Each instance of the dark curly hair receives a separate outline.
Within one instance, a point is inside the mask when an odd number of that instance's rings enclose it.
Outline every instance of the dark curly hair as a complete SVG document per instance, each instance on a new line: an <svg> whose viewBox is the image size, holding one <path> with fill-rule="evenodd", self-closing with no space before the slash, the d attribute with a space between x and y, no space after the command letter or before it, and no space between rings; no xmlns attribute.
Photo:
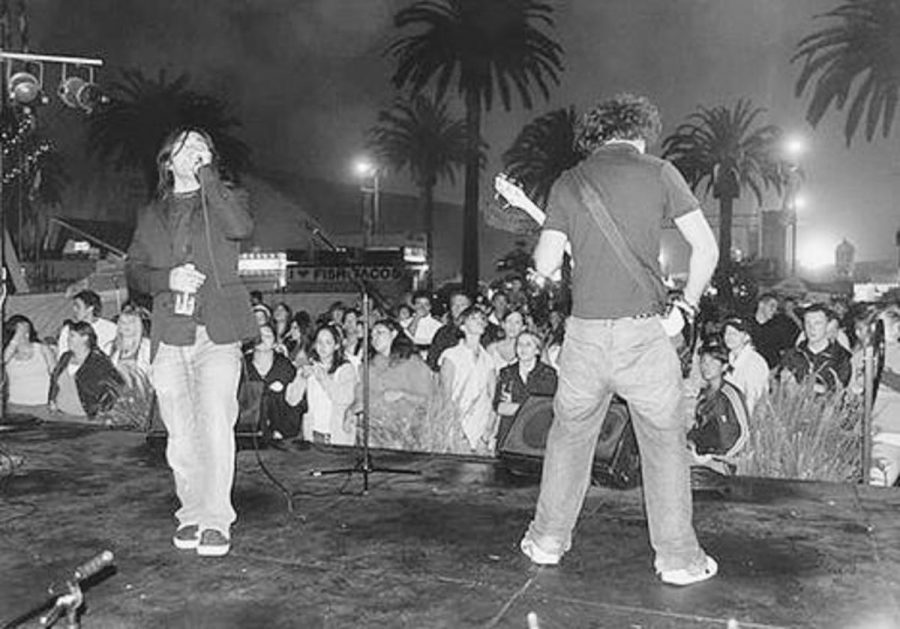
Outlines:
<svg viewBox="0 0 900 629"><path fill-rule="evenodd" d="M662 125L658 109L645 97L625 93L601 102L593 109L583 114L576 126L575 135L576 149L585 154L589 154L608 141L616 139L623 140L645 140L648 147L656 142L661 132Z"/></svg>

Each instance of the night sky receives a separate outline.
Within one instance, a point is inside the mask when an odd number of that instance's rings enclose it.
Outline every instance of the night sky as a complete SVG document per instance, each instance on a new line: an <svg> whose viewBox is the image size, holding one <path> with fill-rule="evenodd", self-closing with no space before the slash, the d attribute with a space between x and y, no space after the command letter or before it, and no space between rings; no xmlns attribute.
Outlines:
<svg viewBox="0 0 900 629"><path fill-rule="evenodd" d="M573 104L580 112L598 99L624 90L647 94L660 105L667 134L698 106L732 105L745 96L768 109L768 120L805 137L809 148L802 162L808 177L804 192L809 201L800 225L800 249L835 244L845 236L857 247L857 259L897 258L893 235L900 225L895 198L900 197L900 129L869 144L859 137L848 150L842 135L844 113L830 112L816 131L804 122L805 101L794 98L793 88L800 66L789 61L798 40L818 27L812 17L837 5L834 0L549 0L557 8L555 37L565 49L565 71L551 100L528 112L517 105L510 114L497 107L484 118L484 134L492 147L488 177L499 168L499 156L526 122L549 110ZM302 175L350 180L352 159L361 151L364 130L375 122L376 111L389 105L395 93L389 83L393 63L381 54L394 36L392 14L408 2L397 0L29 0L32 51L104 57L108 65L101 76L112 74L117 68L138 66L152 73L163 67L173 74L189 71L194 86L227 98L244 124L241 133L260 167L296 171ZM442 189L439 196L461 204L461 190ZM407 184L401 176L388 179L385 186L403 191ZM740 202L738 211L753 211L755 203L749 195ZM716 208L713 199L701 199L706 207ZM772 197L766 204L775 208L780 202Z"/></svg>

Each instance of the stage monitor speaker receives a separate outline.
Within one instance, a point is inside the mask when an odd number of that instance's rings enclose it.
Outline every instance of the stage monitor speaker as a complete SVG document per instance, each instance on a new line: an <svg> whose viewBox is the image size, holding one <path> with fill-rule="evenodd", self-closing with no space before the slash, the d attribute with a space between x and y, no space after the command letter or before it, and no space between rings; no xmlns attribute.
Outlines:
<svg viewBox="0 0 900 629"><path fill-rule="evenodd" d="M609 408L599 435L592 468L592 479L599 484L622 488L632 488L640 483L640 459L627 405L620 398L614 398ZM553 398L533 396L526 400L519 409L507 434L499 446L499 456L510 471L517 474L532 475L540 472L548 434L553 418Z"/></svg>
<svg viewBox="0 0 900 629"><path fill-rule="evenodd" d="M235 424L234 430L239 450L251 445L251 441L256 440L257 445L264 446L267 442L260 420L260 415L262 388L253 383L251 387L242 382L238 392L239 410L239 416ZM159 415L158 404L154 402L151 417L147 431L147 441L160 442L167 439L168 433Z"/></svg>

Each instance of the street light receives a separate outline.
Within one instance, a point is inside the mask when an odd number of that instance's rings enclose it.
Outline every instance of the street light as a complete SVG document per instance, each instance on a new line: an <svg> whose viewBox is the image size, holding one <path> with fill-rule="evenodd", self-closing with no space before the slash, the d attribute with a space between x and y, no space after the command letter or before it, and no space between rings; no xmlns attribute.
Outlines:
<svg viewBox="0 0 900 629"><path fill-rule="evenodd" d="M783 158L781 162L781 174L785 188L784 195L782 201L782 208L791 228L791 275L796 275L797 263L797 211L803 207L803 199L798 195L803 173L799 164L800 157L806 152L807 146L805 140L800 135L791 135L786 138L782 145Z"/></svg>
<svg viewBox="0 0 900 629"><path fill-rule="evenodd" d="M363 247L368 248L372 243L373 235L378 229L380 221L380 170L377 164L366 158L358 158L354 165L355 174L361 178L362 206ZM367 211L368 207L366 200L368 195L371 195L371 212Z"/></svg>

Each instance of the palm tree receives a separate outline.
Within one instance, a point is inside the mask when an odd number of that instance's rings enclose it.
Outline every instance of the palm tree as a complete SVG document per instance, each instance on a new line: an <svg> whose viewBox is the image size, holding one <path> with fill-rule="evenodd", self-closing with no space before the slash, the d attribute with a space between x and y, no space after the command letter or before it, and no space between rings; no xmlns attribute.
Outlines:
<svg viewBox="0 0 900 629"><path fill-rule="evenodd" d="M558 109L538 117L526 125L515 138L512 145L502 156L505 173L522 184L525 191L540 207L545 204L551 188L560 175L580 162L585 157L575 147L575 129L577 118L574 107Z"/></svg>
<svg viewBox="0 0 900 629"><path fill-rule="evenodd" d="M194 91L188 87L189 78L185 73L169 81L164 70L160 70L156 78L149 78L140 70L124 70L120 79L109 84L110 103L90 118L88 133L88 150L103 161L111 164L118 170L131 167L139 169L144 176L149 193L155 189L157 178L155 156L165 136L177 127L188 125L204 128L213 138L224 165L234 171L243 170L249 163L249 147L233 135L233 130L241 124L228 113L228 105L217 98Z"/></svg>
<svg viewBox="0 0 900 629"><path fill-rule="evenodd" d="M872 141L880 121L882 137L887 137L891 130L900 94L900 0L852 0L816 18L839 21L805 37L799 43L791 61L803 60L803 67L794 89L799 98L811 83L812 96L807 109L806 118L814 127L833 104L838 111L843 111L849 97L851 101L844 129L845 141L850 144L865 114L865 134L867 141Z"/></svg>
<svg viewBox="0 0 900 629"><path fill-rule="evenodd" d="M408 169L414 184L419 190L424 229L426 233L426 262L430 272L428 278L433 275L434 189L440 178L455 184L456 169L465 163L466 145L465 125L463 121L452 118L447 111L446 104L420 94L407 98L399 98L390 109L378 113L378 123L368 133L368 144L379 162L385 163L393 170Z"/></svg>
<svg viewBox="0 0 900 629"><path fill-rule="evenodd" d="M774 125L753 128L755 120L765 110L754 108L748 99L740 99L732 110L725 106L709 108L701 107L663 141L663 156L673 162L694 190L705 182L705 193L712 191L720 206L719 246L724 255L720 256L719 266L721 270L729 266L732 239L731 234L734 202L746 188L751 191L762 206L764 190L772 186L780 194L784 181L782 163L778 156L778 145L783 131Z"/></svg>
<svg viewBox="0 0 900 629"><path fill-rule="evenodd" d="M420 33L398 37L387 50L397 61L397 69L392 80L398 88L410 86L415 93L434 80L436 84L436 97L442 99L452 81L463 99L466 115L467 151L466 155L463 233L463 284L468 291L476 290L479 277L479 160L482 109L490 111L496 91L505 110L511 109L512 93L516 92L526 109L533 106L532 92L536 87L547 99L549 95L548 81L559 83L558 74L562 69L562 47L536 27L535 22L552 28L552 6L537 0L418 0L395 15L395 25L399 28L424 28Z"/></svg>

